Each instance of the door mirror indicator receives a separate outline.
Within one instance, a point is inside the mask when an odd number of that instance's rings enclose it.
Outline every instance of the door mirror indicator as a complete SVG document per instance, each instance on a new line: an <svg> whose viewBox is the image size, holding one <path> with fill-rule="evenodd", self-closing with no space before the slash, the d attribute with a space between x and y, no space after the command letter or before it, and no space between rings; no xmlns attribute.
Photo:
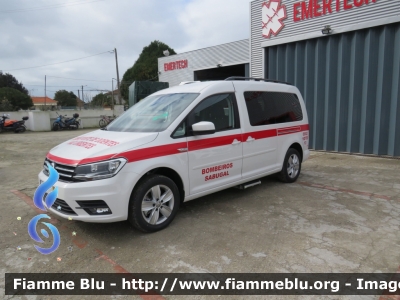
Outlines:
<svg viewBox="0 0 400 300"><path fill-rule="evenodd" d="M203 122L199 122L192 125L192 130L194 135L199 135L214 134L215 132L215 125L211 122L205 121L201 121Z"/></svg>

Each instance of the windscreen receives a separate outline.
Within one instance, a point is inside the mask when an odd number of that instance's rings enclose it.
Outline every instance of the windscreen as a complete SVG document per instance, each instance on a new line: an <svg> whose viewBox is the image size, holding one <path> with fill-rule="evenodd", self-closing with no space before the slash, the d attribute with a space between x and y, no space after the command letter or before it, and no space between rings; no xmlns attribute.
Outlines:
<svg viewBox="0 0 400 300"><path fill-rule="evenodd" d="M160 132L165 130L198 96L200 94L194 93L179 93L175 94L151 95L140 101L133 106L122 115L105 128L109 131L128 132Z"/></svg>

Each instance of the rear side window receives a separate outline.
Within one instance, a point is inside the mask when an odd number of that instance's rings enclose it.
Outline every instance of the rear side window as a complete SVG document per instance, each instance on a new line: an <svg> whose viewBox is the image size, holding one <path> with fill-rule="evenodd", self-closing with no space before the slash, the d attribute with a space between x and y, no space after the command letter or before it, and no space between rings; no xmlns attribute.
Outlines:
<svg viewBox="0 0 400 300"><path fill-rule="evenodd" d="M245 92L244 95L248 113L251 126L257 126L292 122L299 121L303 119L302 109L298 98L296 94L279 92L268 92L253 91L249 92Z"/></svg>

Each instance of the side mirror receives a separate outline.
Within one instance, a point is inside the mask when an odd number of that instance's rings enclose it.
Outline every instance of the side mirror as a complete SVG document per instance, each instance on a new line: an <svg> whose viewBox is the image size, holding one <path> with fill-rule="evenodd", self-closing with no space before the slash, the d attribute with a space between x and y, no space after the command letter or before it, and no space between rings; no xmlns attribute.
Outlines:
<svg viewBox="0 0 400 300"><path fill-rule="evenodd" d="M215 132L215 125L211 122L205 121L201 121L203 122L199 122L192 125L192 130L194 135L199 135L214 134Z"/></svg>

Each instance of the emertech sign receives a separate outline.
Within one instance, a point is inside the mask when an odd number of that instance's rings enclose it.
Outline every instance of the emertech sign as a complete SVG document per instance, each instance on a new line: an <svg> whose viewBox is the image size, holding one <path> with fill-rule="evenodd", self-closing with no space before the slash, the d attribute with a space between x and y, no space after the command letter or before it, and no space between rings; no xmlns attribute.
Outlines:
<svg viewBox="0 0 400 300"><path fill-rule="evenodd" d="M164 71L170 71L178 69L183 69L188 68L188 60L178 60L178 61L166 63L164 63Z"/></svg>
<svg viewBox="0 0 400 300"><path fill-rule="evenodd" d="M299 22L327 15L357 8L377 2L379 0L311 0L299 1L288 7L284 4L284 0L270 0L262 3L262 33L263 37L268 38L272 36L277 36L284 27L285 26L284 21L287 17L288 11L293 17L293 22Z"/></svg>

